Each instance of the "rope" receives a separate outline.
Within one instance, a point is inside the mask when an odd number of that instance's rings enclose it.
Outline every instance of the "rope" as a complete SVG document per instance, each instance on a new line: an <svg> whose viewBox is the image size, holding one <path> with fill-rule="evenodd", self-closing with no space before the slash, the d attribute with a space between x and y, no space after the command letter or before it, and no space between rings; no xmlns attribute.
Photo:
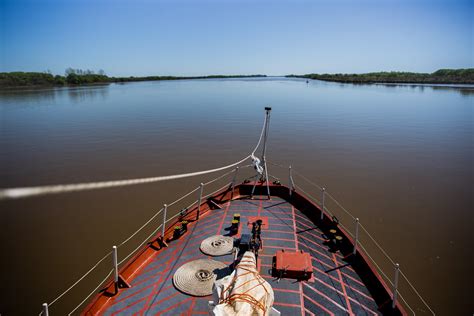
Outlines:
<svg viewBox="0 0 474 316"><path fill-rule="evenodd" d="M369 253L365 248L361 242L359 242L359 246L362 248L366 255L370 258L372 262L376 267L381 274L385 277L387 282L393 287L394 286L390 279L383 271L378 265L375 261L370 255Z"/></svg>
<svg viewBox="0 0 474 316"><path fill-rule="evenodd" d="M109 252L95 264L83 275L77 280L67 289L47 305L51 306L60 299L78 284L85 278L102 262L113 252ZM163 211L163 208L158 211L146 222L138 229L132 234L118 245L117 247L121 247L129 241L135 236ZM162 226L162 224L151 234L134 250L126 257L119 262L119 265L126 261L134 253L146 243ZM177 203L195 192L200 188L198 187L168 205L171 206ZM220 190L221 190L229 185L227 185L210 194L211 195ZM222 176L210 181L211 182L218 181L215 179L220 179L224 176ZM179 213L178 214L167 220L167 222L172 219L176 217ZM72 314L83 302L71 312ZM194 201L188 208L192 206L192 205L198 201ZM224 175L227 175L231 172L229 172Z"/></svg>
<svg viewBox="0 0 474 316"><path fill-rule="evenodd" d="M319 200L313 196L308 193L299 186L297 185L293 186L299 191L303 192L306 196L310 198L318 204L321 204ZM330 213L332 212L329 212L325 206L326 212L327 210L329 214L332 215L334 215Z"/></svg>
<svg viewBox="0 0 474 316"><path fill-rule="evenodd" d="M366 233L369 237L381 251L387 258L392 264L393 265L395 265L395 263L391 258L385 251L377 242L367 230L360 222L359 224L363 231L367 232Z"/></svg>
<svg viewBox="0 0 474 316"><path fill-rule="evenodd" d="M413 314L413 315L417 315L416 314L409 304L407 302L403 297L401 293L399 292L401 291L398 291L398 295L404 303L409 309ZM434 312L433 315L435 315Z"/></svg>
<svg viewBox="0 0 474 316"><path fill-rule="evenodd" d="M51 306L67 293L73 288L80 282L88 275L102 262L111 254L113 253L111 252L109 252L103 257L94 265L81 277L75 282L67 289L52 301L47 305L50 306Z"/></svg>
<svg viewBox="0 0 474 316"><path fill-rule="evenodd" d="M127 243L130 239L131 239L139 232L151 222L157 216L163 211L163 208L157 212L144 224L137 230L131 235L126 239L120 243L117 247L120 247Z"/></svg>
<svg viewBox="0 0 474 316"><path fill-rule="evenodd" d="M205 186L206 186L213 183L217 181L234 172L235 172L236 169L235 168L230 171L216 178L205 183L202 184Z"/></svg>
<svg viewBox="0 0 474 316"><path fill-rule="evenodd" d="M288 168L284 166L283 165L267 161L268 164L279 167L284 168Z"/></svg>
<svg viewBox="0 0 474 316"><path fill-rule="evenodd" d="M118 265L120 265L124 262L131 257L132 253L133 254L139 249L148 241L149 241L151 237L155 235L163 225L164 224L161 224L137 247L123 259L119 262L118 261Z"/></svg>
<svg viewBox="0 0 474 316"><path fill-rule="evenodd" d="M57 185L51 185L32 187L12 188L0 190L0 200L20 198L44 195L87 190L108 188L150 183L183 178L190 177L217 172L223 170L239 165L254 155L254 154L260 145L267 123L267 117L266 115L262 130L258 141L255 147L251 153L237 162L221 167L213 169L182 174L132 179L95 182Z"/></svg>
<svg viewBox="0 0 474 316"><path fill-rule="evenodd" d="M426 302L419 293L416 289L412 284L401 270L400 271L400 272L403 277L407 282L412 289L420 299L433 315L435 315L435 313Z"/></svg>
<svg viewBox="0 0 474 316"><path fill-rule="evenodd" d="M292 172L297 175L301 177L303 179L310 184L314 186L320 190L322 190L322 187L321 187L307 178L308 177L303 176L302 174L298 172L294 169L292 169Z"/></svg>
<svg viewBox="0 0 474 316"><path fill-rule="evenodd" d="M340 208L348 215L354 220L355 220L355 217L346 209L333 197L335 196L333 196L327 192L326 193Z"/></svg>
<svg viewBox="0 0 474 316"><path fill-rule="evenodd" d="M90 298L93 294L97 292L97 291L101 286L110 276L114 270L113 268L107 275L99 284L84 300L80 303L69 313L68 312L68 316L72 315L76 310Z"/></svg>

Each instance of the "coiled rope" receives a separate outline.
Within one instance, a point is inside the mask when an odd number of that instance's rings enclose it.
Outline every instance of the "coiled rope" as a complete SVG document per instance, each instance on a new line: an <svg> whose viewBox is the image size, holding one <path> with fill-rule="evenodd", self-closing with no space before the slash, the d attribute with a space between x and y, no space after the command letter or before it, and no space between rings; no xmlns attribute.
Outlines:
<svg viewBox="0 0 474 316"><path fill-rule="evenodd" d="M234 167L242 163L253 156L259 147L267 125L267 116L265 116L263 125L259 139L255 147L251 153L237 162L217 168L189 173L164 176L119 180L106 181L71 184L49 185L43 186L0 189L0 200L21 198L51 194L98 189L117 187L149 183L178 179L213 173Z"/></svg>

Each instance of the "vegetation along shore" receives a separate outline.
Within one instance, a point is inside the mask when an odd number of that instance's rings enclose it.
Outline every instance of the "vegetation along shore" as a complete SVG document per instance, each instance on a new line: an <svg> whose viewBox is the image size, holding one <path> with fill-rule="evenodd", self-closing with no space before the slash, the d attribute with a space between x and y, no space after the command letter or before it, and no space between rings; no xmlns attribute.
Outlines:
<svg viewBox="0 0 474 316"><path fill-rule="evenodd" d="M49 72L4 72L0 73L0 88L23 88L47 86L66 86L110 83L119 82L147 81L166 80L195 79L241 78L267 77L264 75L220 75L198 76L175 76L111 77L107 76L103 70L96 72L89 70L85 70L68 68L64 75L54 75ZM323 74L287 75L286 77L293 77L347 83L405 83L428 84L474 84L474 68L466 69L441 69L431 73L395 72L378 72L359 74Z"/></svg>
<svg viewBox="0 0 474 316"><path fill-rule="evenodd" d="M83 85L92 84L98 84L118 82L144 81L167 80L192 79L205 79L230 78L267 77L264 75L220 75L198 76L189 76L185 77L173 76L154 76L136 77L132 76L128 77L108 77L102 69L97 72L89 70L67 68L64 76L60 75L54 75L49 72L4 72L0 73L0 88L17 88L28 87L55 86Z"/></svg>
<svg viewBox="0 0 474 316"><path fill-rule="evenodd" d="M474 84L474 68L469 68L467 69L441 69L431 73L396 72L378 72L359 74L318 74L294 75L286 76L291 77L314 79L328 81L348 83L408 83L431 84Z"/></svg>

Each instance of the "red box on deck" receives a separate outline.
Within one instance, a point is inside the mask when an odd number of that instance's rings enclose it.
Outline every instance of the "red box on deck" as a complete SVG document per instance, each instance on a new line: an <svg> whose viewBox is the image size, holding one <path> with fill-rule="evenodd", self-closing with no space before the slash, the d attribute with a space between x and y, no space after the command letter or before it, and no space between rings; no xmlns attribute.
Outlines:
<svg viewBox="0 0 474 316"><path fill-rule="evenodd" d="M307 280L311 279L313 271L312 267L312 263L310 254L302 251L293 252L281 250L276 252L274 267L274 275L278 277L292 278L299 279L303 279Z"/></svg>

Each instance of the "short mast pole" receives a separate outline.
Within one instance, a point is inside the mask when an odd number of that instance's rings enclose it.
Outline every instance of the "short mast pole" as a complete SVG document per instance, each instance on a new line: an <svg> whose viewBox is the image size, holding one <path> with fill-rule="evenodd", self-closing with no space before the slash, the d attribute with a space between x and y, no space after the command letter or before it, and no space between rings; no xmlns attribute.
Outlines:
<svg viewBox="0 0 474 316"><path fill-rule="evenodd" d="M236 182L239 169L238 165L235 169L235 171L231 186L231 200L233 199L234 191L235 186Z"/></svg>
<svg viewBox="0 0 474 316"><path fill-rule="evenodd" d="M395 308L396 306L397 299L398 295L398 285L399 273L400 267L398 263L396 263L395 266L395 272L393 289L393 293L392 308Z"/></svg>
<svg viewBox="0 0 474 316"><path fill-rule="evenodd" d="M49 316L49 312L48 305L47 303L43 303L42 308L43 306L42 311L42 312L41 316Z"/></svg>
<svg viewBox="0 0 474 316"><path fill-rule="evenodd" d="M118 270L118 259L117 246L114 245L113 248L113 253L112 251L113 257L114 275L114 282L115 294L119 293L118 292L119 273Z"/></svg>
<svg viewBox="0 0 474 316"><path fill-rule="evenodd" d="M291 199L293 189L292 172L292 168L290 164L289 169L289 196Z"/></svg>
<svg viewBox="0 0 474 316"><path fill-rule="evenodd" d="M353 254L356 255L358 243L359 235L359 218L356 218L355 220L356 224L355 233L355 238L353 250Z"/></svg>
<svg viewBox="0 0 474 316"><path fill-rule="evenodd" d="M199 193L197 209L197 213L196 220L198 220L200 216L201 207L202 197L204 185L203 183L200 183L199 189Z"/></svg>
<svg viewBox="0 0 474 316"><path fill-rule="evenodd" d="M166 224L167 210L167 204L164 204L163 209L163 218L162 235L163 240L164 242L166 228Z"/></svg>
<svg viewBox="0 0 474 316"><path fill-rule="evenodd" d="M266 148L268 135L270 118L271 107L265 107L266 115L265 125L264 138L263 150L262 155L262 159L265 171L265 177L266 183L268 200L269 199L271 198L269 185L269 181L267 165L266 158Z"/></svg>
<svg viewBox="0 0 474 316"><path fill-rule="evenodd" d="M321 190L322 194L321 201L321 215L320 219L323 220L324 216L325 202L325 195L326 189L323 187Z"/></svg>

